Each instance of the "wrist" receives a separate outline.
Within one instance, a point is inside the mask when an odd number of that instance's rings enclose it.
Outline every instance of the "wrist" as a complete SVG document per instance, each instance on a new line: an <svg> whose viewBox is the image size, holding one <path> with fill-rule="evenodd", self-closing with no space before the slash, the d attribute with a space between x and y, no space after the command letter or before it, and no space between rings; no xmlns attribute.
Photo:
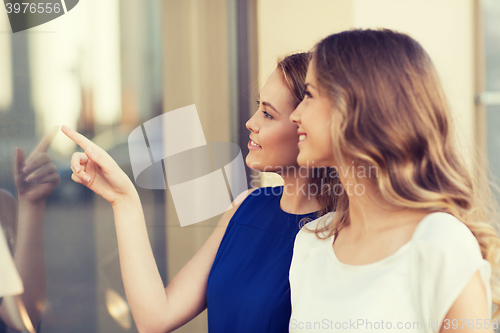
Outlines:
<svg viewBox="0 0 500 333"><path fill-rule="evenodd" d="M111 203L113 209L118 209L124 207L129 207L134 204L138 202L140 203L140 199L138 193L137 193L134 188L134 191L130 191L129 193L121 195L122 196L117 197L115 201Z"/></svg>
<svg viewBox="0 0 500 333"><path fill-rule="evenodd" d="M39 208L44 208L46 205L47 199L45 198L37 200L34 200L26 198L22 196L18 196L19 206Z"/></svg>

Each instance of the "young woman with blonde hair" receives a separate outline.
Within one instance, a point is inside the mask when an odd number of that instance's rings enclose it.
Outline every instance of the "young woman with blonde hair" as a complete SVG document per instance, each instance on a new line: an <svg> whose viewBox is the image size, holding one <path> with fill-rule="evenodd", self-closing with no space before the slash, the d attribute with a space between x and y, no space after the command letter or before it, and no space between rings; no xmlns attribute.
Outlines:
<svg viewBox="0 0 500 333"><path fill-rule="evenodd" d="M338 198L337 210L306 225L297 235L290 272L292 307L290 332L365 331L444 332L458 329L462 332L492 332L499 324L491 318L491 306L500 302L499 277L500 241L493 226L495 216L488 185L468 169L455 144L455 132L449 108L438 76L428 55L418 43L407 35L387 30L352 30L329 36L315 46L312 60L307 73L305 98L290 117L299 127L299 165L314 164L337 168L343 188L333 192Z"/></svg>

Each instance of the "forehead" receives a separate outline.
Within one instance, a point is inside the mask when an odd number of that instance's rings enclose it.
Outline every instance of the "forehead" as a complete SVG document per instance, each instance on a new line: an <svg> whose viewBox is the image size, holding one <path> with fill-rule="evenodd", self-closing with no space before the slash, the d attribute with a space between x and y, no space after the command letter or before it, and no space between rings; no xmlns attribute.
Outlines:
<svg viewBox="0 0 500 333"><path fill-rule="evenodd" d="M262 102L268 102L270 103L281 112L293 111L294 107L294 101L293 96L290 90L286 84L279 70L275 70L269 77L263 87L260 93L260 98Z"/></svg>
<svg viewBox="0 0 500 333"><path fill-rule="evenodd" d="M317 83L316 73L314 63L314 59L310 61L307 72L306 77L306 83L312 84L316 87L317 87L316 83Z"/></svg>

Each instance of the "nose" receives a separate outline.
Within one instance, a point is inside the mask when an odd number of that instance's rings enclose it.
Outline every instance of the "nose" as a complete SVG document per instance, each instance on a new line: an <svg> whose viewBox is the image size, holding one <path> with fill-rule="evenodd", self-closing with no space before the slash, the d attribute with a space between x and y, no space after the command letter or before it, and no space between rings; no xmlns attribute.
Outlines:
<svg viewBox="0 0 500 333"><path fill-rule="evenodd" d="M259 127L257 123L256 122L255 117L257 113L257 111L246 123L246 128L252 132L253 133L258 133L259 129Z"/></svg>
<svg viewBox="0 0 500 333"><path fill-rule="evenodd" d="M301 108L302 102L301 102L292 113L291 113L289 118L291 122L298 126L300 125Z"/></svg>

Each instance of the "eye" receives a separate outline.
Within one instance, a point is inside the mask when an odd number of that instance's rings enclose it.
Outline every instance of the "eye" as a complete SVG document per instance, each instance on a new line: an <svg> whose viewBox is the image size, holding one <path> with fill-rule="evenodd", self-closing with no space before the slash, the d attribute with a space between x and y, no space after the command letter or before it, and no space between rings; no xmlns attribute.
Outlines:
<svg viewBox="0 0 500 333"><path fill-rule="evenodd" d="M266 118L271 119L273 119L273 117L266 111L264 110L262 111Z"/></svg>
<svg viewBox="0 0 500 333"><path fill-rule="evenodd" d="M310 92L306 89L305 91L304 89L304 99L305 97L309 98L312 98L312 96Z"/></svg>

